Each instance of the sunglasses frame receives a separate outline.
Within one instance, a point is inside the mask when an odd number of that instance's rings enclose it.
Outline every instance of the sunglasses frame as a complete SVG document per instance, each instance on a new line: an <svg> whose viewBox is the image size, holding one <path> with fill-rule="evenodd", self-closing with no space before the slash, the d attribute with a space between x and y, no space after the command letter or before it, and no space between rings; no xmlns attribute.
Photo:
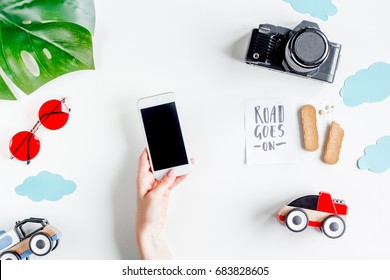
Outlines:
<svg viewBox="0 0 390 280"><path fill-rule="evenodd" d="M59 106L63 104L67 108L69 112L68 115L71 111L71 108L68 107L65 102L67 98L62 98L61 100L55 99L51 99L60 101L57 106L55 106L53 110L45 115L48 115L38 119L38 120L33 127L29 132L30 134L23 139L19 144L18 147L12 152L11 150L11 156L10 158L11 160L17 157L13 155L24 145L25 141L31 142L31 138L32 138L42 125L45 126L42 122L43 122L53 114L58 107ZM27 149L27 165L29 165L31 161L35 156L32 158L30 158L30 153L29 148L30 146L28 142ZM51 101L50 99L40 106L42 107L46 102ZM16 133L11 139L12 142L12 139L19 133ZM62 128L67 122L61 127L59 128ZM41 120L46 117L43 121ZM37 137L38 141L40 140ZM38 152L39 154L39 149Z"/></svg>

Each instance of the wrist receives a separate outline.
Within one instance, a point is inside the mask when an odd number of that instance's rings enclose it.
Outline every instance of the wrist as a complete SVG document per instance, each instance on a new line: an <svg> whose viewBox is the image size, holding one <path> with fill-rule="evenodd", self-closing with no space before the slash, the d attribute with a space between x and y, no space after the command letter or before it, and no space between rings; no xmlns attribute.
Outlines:
<svg viewBox="0 0 390 280"><path fill-rule="evenodd" d="M158 229L155 227L149 224L137 224L136 231L137 239L146 239L164 235L163 234L163 230Z"/></svg>
<svg viewBox="0 0 390 280"><path fill-rule="evenodd" d="M170 259L171 257L169 249L166 243L165 237L162 230L157 229L153 227L145 225L141 227L137 225L137 230L136 234L137 244L140 254L141 259Z"/></svg>

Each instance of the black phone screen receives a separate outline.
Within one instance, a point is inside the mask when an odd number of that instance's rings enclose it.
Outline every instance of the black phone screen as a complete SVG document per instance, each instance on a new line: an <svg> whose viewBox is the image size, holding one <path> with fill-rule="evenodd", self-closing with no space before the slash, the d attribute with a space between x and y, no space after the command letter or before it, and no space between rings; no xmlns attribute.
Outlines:
<svg viewBox="0 0 390 280"><path fill-rule="evenodd" d="M181 129L176 108L175 102L163 104L152 107L141 109L141 113L152 162L153 168L155 171L174 167L176 166L188 164L188 160L185 148Z"/></svg>

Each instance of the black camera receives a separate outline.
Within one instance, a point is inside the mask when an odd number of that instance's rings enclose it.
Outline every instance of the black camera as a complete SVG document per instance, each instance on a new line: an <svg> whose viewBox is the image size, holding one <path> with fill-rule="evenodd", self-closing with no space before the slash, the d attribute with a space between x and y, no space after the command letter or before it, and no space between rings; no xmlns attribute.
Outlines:
<svg viewBox="0 0 390 280"><path fill-rule="evenodd" d="M307 21L302 21L299 25L292 30L284 27L276 26L269 24L261 24L258 29L253 29L251 38L246 57L246 63L253 65L266 67L270 69L297 75L303 77L311 78L332 83L336 72L341 50L341 45L333 42L329 42L327 38L316 23Z"/></svg>

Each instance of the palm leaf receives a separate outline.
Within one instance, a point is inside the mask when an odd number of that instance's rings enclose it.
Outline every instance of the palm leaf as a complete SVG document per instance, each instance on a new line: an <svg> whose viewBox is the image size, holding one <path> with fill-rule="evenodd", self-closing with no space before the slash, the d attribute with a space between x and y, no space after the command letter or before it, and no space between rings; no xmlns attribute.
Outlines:
<svg viewBox="0 0 390 280"><path fill-rule="evenodd" d="M95 20L93 0L2 0L0 4L0 66L9 79L26 94L30 94L46 83L64 74L79 70L94 69L92 41L92 33L94 29ZM0 99L12 100L16 98L3 79L0 76Z"/></svg>

